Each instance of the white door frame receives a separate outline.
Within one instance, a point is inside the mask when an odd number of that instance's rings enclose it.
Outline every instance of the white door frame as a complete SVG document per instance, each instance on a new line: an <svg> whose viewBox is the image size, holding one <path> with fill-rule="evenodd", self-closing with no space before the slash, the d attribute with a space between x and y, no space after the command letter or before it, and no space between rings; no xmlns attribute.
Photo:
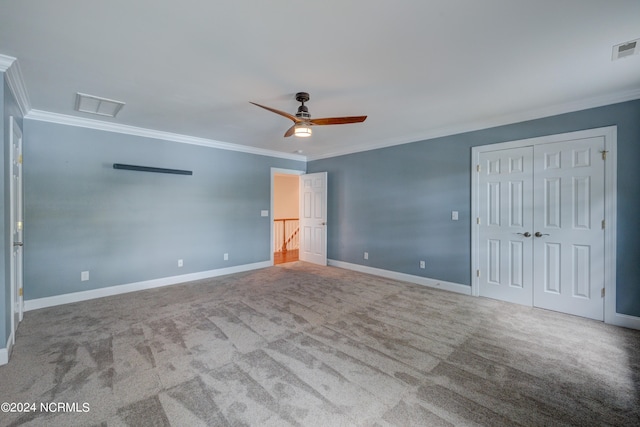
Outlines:
<svg viewBox="0 0 640 427"><path fill-rule="evenodd" d="M14 163L16 162L14 146L16 143L15 138L19 140L20 153L18 163L22 164L22 143L23 135L22 131L14 117L10 116L10 127L9 167L10 191L10 224L9 231L11 235L8 252L11 258L10 268L11 310L11 328L10 345L15 344L16 334L18 323L22 321L24 311L23 302L23 296L19 294L23 287L23 272L15 270L18 266L22 270L22 263L23 251L22 247L18 247L20 263L15 261L16 251L14 247L16 243L22 245L23 242L14 242L15 237L14 228L16 224L15 212L16 204L23 204L23 199L22 194L16 194L16 189L14 185ZM22 174L20 174L20 185L17 190L22 192ZM18 314L18 321L14 320ZM21 207L22 215L24 214Z"/></svg>
<svg viewBox="0 0 640 427"><path fill-rule="evenodd" d="M271 265L274 265L274 255L273 251L274 245L274 229L273 224L274 216L274 180L276 174L282 174L295 175L299 176L304 175L307 171L298 170L286 169L271 167L271 178L270 186L271 190L270 201L270 212L269 216L270 222L270 245L269 249L270 253L270 261Z"/></svg>
<svg viewBox="0 0 640 427"><path fill-rule="evenodd" d="M480 146L472 147L472 181L471 202L472 206L471 225L472 234L471 239L472 271L471 279L472 287L472 295L479 296L479 280L476 273L480 268L478 249L479 241L479 227L476 220L479 216L479 199L478 194L479 174L477 170L479 155L482 152L521 147L595 137L603 137L605 141L606 158L605 169L605 228L604 232L605 262L605 285L604 322L612 324L640 329L640 318L617 313L616 308L616 245L617 233L616 222L617 200L617 126L606 127L506 142Z"/></svg>

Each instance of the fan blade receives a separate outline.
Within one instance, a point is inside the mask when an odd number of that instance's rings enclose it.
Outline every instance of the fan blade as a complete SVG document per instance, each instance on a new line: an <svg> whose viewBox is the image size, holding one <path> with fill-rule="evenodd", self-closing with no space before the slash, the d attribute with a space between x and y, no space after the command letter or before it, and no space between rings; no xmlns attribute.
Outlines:
<svg viewBox="0 0 640 427"><path fill-rule="evenodd" d="M284 137L289 137L293 135L294 134L296 125L295 124L289 128L284 135Z"/></svg>
<svg viewBox="0 0 640 427"><path fill-rule="evenodd" d="M297 123L301 121L300 119L288 113L269 107L265 106L253 102L249 102L252 104L272 112L287 118Z"/></svg>
<svg viewBox="0 0 640 427"><path fill-rule="evenodd" d="M362 122L366 120L367 116L353 116L349 117L343 117L325 118L311 119L310 123L314 125L331 125L344 124L357 123Z"/></svg>

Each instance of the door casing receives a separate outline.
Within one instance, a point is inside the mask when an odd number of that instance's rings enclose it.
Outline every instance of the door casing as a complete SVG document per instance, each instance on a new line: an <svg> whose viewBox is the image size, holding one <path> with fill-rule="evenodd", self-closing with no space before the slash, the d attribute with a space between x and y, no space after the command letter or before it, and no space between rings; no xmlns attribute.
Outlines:
<svg viewBox="0 0 640 427"><path fill-rule="evenodd" d="M11 344L15 344L16 332L18 325L23 319L24 306L23 289L23 213L22 152L23 134L15 118L11 115L10 122L10 157L9 161L10 191L10 231L11 235L9 252L11 257L10 270L11 284ZM18 175L16 178L16 167Z"/></svg>
<svg viewBox="0 0 640 427"><path fill-rule="evenodd" d="M295 175L300 176L306 173L305 171L279 168L271 167L271 181L270 186L271 190L270 201L270 244L269 248L271 265L274 265L274 256L273 252L274 244L274 229L273 225L274 215L274 180L276 174L280 174Z"/></svg>

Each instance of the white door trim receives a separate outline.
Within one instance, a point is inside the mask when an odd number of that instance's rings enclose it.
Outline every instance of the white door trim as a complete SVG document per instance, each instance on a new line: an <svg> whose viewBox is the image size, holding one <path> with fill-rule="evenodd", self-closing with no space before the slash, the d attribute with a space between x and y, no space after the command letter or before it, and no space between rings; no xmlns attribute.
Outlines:
<svg viewBox="0 0 640 427"><path fill-rule="evenodd" d="M270 211L269 216L270 226L270 244L269 248L270 256L270 263L273 267L274 263L274 255L273 251L274 245L274 235L273 218L274 206L274 178L276 174L283 174L296 175L300 176L306 173L306 171L279 168L271 167L270 186Z"/></svg>
<svg viewBox="0 0 640 427"><path fill-rule="evenodd" d="M16 287L23 289L23 276L22 271L17 271L16 253L14 249L14 241L15 237L14 228L17 220L23 221L23 218L17 219L15 216L16 205L22 206L22 194L16 194L16 189L14 183L14 170L16 137L19 142L21 157L23 133L14 116L10 116L10 127L9 131L10 137L9 176L11 181L9 186L10 196L10 224L9 231L11 235L8 252L11 258L10 269L10 311L11 323L10 338L7 349L9 357L11 350L9 344L13 346L15 342L18 323L22 321L23 313L23 297L18 294ZM22 248L18 248L20 259L21 260L23 255ZM20 181L20 188L17 189L21 192L22 181ZM22 270L22 260L19 264ZM16 315L18 315L18 320L16 323ZM22 158L17 161L22 163Z"/></svg>
<svg viewBox="0 0 640 427"><path fill-rule="evenodd" d="M617 207L617 126L606 127L573 132L540 137L472 147L472 182L471 201L472 205L471 226L472 233L471 237L472 273L471 277L472 289L472 295L479 296L479 280L476 273L479 269L478 247L479 241L478 235L479 229L476 219L479 215L479 200L478 193L479 175L476 169L480 153L490 151L558 142L596 137L604 137L607 154L607 160L605 164L605 228L604 232L605 244L605 290L604 313L605 323L640 329L640 318L616 313L616 253L617 231L616 217Z"/></svg>

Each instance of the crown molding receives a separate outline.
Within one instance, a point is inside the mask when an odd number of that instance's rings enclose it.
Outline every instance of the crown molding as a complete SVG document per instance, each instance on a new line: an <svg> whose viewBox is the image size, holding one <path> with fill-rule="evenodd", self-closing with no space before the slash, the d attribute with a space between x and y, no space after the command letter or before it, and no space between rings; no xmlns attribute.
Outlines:
<svg viewBox="0 0 640 427"><path fill-rule="evenodd" d="M5 55L0 54L0 72L6 72L9 67L16 61L16 58Z"/></svg>
<svg viewBox="0 0 640 427"><path fill-rule="evenodd" d="M458 134L512 124L629 101L640 99L640 88L549 106L441 128L431 130L411 136L357 145L316 155L301 155L270 150L190 136L85 118L31 109L29 99L17 58L0 54L0 72L6 72L8 85L16 99L23 116L30 119L87 128L164 140L246 153L306 162L384 148Z"/></svg>
<svg viewBox="0 0 640 427"><path fill-rule="evenodd" d="M26 116L31 109L30 103L27 92L22 73L17 59L12 57L0 54L0 71L5 72L6 74L6 80L9 87L17 102L23 116Z"/></svg>
<svg viewBox="0 0 640 427"><path fill-rule="evenodd" d="M246 153L306 162L306 156L286 153L270 150L229 143L203 138L148 129L91 119L32 109L24 117L28 119L85 128L131 135L182 143L226 150L242 152Z"/></svg>
<svg viewBox="0 0 640 427"><path fill-rule="evenodd" d="M554 116L633 100L640 99L640 88L629 90L560 104L499 116L493 118L460 124L455 126L433 129L425 133L417 134L413 136L373 143L363 144L314 156L312 155L307 156L307 161L311 161L334 157L410 143L422 141L480 130Z"/></svg>

